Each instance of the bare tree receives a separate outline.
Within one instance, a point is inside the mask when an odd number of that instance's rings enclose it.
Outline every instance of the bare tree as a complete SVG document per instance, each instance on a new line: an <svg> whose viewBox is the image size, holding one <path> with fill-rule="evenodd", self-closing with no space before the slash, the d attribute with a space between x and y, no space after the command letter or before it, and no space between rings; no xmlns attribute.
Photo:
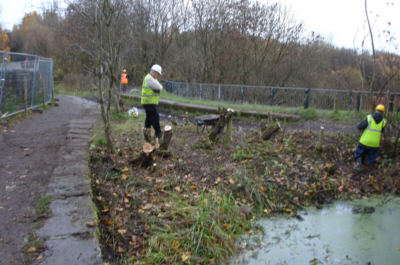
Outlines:
<svg viewBox="0 0 400 265"><path fill-rule="evenodd" d="M119 19L123 19L122 12L124 6L124 2L119 0L88 0L69 4L72 14L69 15L78 21L78 25L74 24L75 28L71 28L72 36L76 41L72 45L78 52L87 58L87 63L84 68L95 77L94 85L97 89L101 111L101 115L104 123L105 136L107 144L107 148L109 152L113 152L113 148L110 123L110 116L112 100L116 99L116 107L118 110L119 99L119 95L117 90L118 76L120 65L120 54L122 49L123 43L119 34L124 30L121 28L123 24Z"/></svg>

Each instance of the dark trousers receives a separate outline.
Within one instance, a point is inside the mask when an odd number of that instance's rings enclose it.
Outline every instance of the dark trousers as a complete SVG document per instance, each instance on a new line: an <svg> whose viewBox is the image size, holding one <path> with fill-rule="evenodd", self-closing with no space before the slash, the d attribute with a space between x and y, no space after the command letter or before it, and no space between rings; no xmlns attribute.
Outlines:
<svg viewBox="0 0 400 265"><path fill-rule="evenodd" d="M127 89L127 84L121 84L122 89L122 93L123 91L125 93Z"/></svg>
<svg viewBox="0 0 400 265"><path fill-rule="evenodd" d="M155 136L158 138L160 138L162 134L161 132L159 119L159 115L157 105L153 104L144 104L143 106L145 110L146 115L145 124L145 128L150 128L151 126L154 128L155 132Z"/></svg>
<svg viewBox="0 0 400 265"><path fill-rule="evenodd" d="M356 150L355 155L355 159L362 157L366 154L368 158L368 162L372 163L376 162L376 160L378 152L378 148L374 148L365 146L359 143Z"/></svg>

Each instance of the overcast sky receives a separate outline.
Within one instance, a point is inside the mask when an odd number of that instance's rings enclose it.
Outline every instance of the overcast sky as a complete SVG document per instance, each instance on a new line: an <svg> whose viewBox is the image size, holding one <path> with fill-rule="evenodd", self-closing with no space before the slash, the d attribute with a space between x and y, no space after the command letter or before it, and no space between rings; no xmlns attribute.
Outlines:
<svg viewBox="0 0 400 265"><path fill-rule="evenodd" d="M367 27L364 9L364 0L260 0L267 3L279 2L289 8L296 21L304 23L306 29L321 34L325 40L338 47L355 48L360 49L362 41L367 32ZM381 50L391 51L400 54L399 48L400 38L400 0L368 0L368 8L370 11L370 19L374 29L374 35L377 48ZM50 0L0 0L0 22L3 28L12 29L13 25L21 23L22 18L25 13L35 10L40 11L43 4L49 5ZM397 38L394 42L386 44L386 38L382 33L383 30L390 30L391 36ZM64 0L59 0L60 6L66 7Z"/></svg>

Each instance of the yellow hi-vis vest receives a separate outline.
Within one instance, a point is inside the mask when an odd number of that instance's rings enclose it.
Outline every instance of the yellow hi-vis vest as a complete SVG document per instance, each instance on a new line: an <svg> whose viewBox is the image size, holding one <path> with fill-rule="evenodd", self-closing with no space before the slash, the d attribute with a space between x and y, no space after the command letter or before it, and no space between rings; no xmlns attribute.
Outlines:
<svg viewBox="0 0 400 265"><path fill-rule="evenodd" d="M147 80L152 76L149 74L147 74L144 79L143 81L142 88L141 104L157 104L158 106L159 100L159 93L155 93L153 90L148 87Z"/></svg>
<svg viewBox="0 0 400 265"><path fill-rule="evenodd" d="M386 124L386 120L384 119L379 123L377 124L373 118L372 115L368 115L367 118L368 123L368 127L364 130L362 135L360 139L360 143L366 146L371 147L378 148L380 145L380 141L382 130Z"/></svg>

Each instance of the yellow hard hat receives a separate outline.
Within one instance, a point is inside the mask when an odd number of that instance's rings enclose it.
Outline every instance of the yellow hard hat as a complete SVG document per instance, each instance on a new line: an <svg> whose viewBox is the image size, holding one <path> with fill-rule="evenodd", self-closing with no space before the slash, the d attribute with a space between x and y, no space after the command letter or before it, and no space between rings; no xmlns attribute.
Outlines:
<svg viewBox="0 0 400 265"><path fill-rule="evenodd" d="M380 104L376 106L376 110L378 111L385 112L385 108L383 104Z"/></svg>
<svg viewBox="0 0 400 265"><path fill-rule="evenodd" d="M123 72L126 73L126 69L123 69Z"/></svg>

